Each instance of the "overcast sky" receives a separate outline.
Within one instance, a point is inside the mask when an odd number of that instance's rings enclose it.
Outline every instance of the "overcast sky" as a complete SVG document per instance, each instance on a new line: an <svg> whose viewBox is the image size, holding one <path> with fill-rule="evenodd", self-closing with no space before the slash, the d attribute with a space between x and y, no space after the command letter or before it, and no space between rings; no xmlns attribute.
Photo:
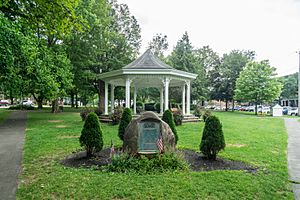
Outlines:
<svg viewBox="0 0 300 200"><path fill-rule="evenodd" d="M187 31L193 46L199 48L205 45L209 45L212 49L222 55L229 52L234 49L247 50L254 50L256 53L256 60L268 59L272 66L276 67L278 75L285 75L298 71L298 55L296 51L300 50L300 0L119 0L118 3L126 3L129 7L131 12L137 19L141 27L142 43L141 53L146 50L147 45L156 33L161 33L168 36L169 48L169 52L172 50L185 31Z"/></svg>

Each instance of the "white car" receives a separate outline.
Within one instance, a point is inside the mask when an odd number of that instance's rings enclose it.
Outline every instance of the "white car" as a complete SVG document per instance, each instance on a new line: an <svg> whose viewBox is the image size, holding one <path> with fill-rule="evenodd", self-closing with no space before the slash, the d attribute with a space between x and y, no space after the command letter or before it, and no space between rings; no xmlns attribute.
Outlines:
<svg viewBox="0 0 300 200"><path fill-rule="evenodd" d="M288 110L288 115L291 115L298 116L298 108L297 107L293 107Z"/></svg>
<svg viewBox="0 0 300 200"><path fill-rule="evenodd" d="M22 105L29 106L34 106L34 103L32 101L28 100L23 100L22 103Z"/></svg>

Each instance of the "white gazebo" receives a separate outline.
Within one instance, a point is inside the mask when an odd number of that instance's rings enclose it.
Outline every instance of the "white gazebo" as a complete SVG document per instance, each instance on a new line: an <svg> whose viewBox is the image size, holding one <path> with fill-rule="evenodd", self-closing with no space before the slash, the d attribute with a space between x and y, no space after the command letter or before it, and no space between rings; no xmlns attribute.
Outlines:
<svg viewBox="0 0 300 200"><path fill-rule="evenodd" d="M182 87L182 111L184 115L190 115L190 104L191 100L190 96L191 92L191 81L197 77L197 74L195 74L183 71L177 70L161 61L148 49L144 54L134 61L121 69L105 73L99 74L98 79L105 81L105 109L104 114L108 115L108 87L110 84L111 90L111 112L115 111L114 110L114 90L115 86L125 86L125 106L130 108L131 97L130 96L130 91L132 88L134 92L133 99L133 109L135 115L136 113L136 107L137 89L142 88L155 87L160 89L160 112L162 113L169 108L169 87Z"/></svg>

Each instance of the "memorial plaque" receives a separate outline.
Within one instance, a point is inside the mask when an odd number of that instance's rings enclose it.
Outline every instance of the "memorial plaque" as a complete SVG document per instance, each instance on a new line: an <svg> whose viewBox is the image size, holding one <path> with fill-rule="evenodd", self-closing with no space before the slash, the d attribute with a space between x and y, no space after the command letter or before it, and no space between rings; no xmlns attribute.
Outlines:
<svg viewBox="0 0 300 200"><path fill-rule="evenodd" d="M144 121L139 123L139 138L138 142L139 150L138 148L139 153L155 153L159 152L157 145L157 141L159 137L160 133L160 124L159 122L149 121Z"/></svg>

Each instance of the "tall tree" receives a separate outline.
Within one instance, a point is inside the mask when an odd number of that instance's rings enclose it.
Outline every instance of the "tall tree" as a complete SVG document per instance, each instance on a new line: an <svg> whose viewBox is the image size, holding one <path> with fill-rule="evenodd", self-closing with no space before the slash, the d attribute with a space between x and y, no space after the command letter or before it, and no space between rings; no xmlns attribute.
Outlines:
<svg viewBox="0 0 300 200"><path fill-rule="evenodd" d="M278 79L274 78L276 69L273 67L271 67L267 61L255 62L253 61L248 63L242 72L241 72L236 84L235 97L236 99L250 102L254 103L256 108L255 113L257 116L257 105L266 102L271 102L277 98L278 98L281 92L282 85Z"/></svg>
<svg viewBox="0 0 300 200"><path fill-rule="evenodd" d="M294 74L289 75L281 78L281 80L283 84L282 92L280 96L282 97L280 98L290 99L297 98L298 92L298 73L294 73Z"/></svg>
<svg viewBox="0 0 300 200"><path fill-rule="evenodd" d="M110 1L109 3L105 0L96 1L82 0L76 12L81 16L86 23L85 30L82 32L74 31L68 42L68 54L69 54L75 75L78 75L79 79L75 80L74 85L76 90L83 88L93 89L98 95L99 99L99 109L103 112L104 104L104 82L96 78L98 74L118 69L122 67L136 57L140 46L140 28L135 18L130 14L128 6L124 4L117 4L116 1Z"/></svg>
<svg viewBox="0 0 300 200"><path fill-rule="evenodd" d="M158 34L156 34L148 44L148 48L149 48L153 51L154 55L155 55L161 59L164 59L164 53L168 48L169 45L167 39L167 35L163 35L160 33Z"/></svg>

